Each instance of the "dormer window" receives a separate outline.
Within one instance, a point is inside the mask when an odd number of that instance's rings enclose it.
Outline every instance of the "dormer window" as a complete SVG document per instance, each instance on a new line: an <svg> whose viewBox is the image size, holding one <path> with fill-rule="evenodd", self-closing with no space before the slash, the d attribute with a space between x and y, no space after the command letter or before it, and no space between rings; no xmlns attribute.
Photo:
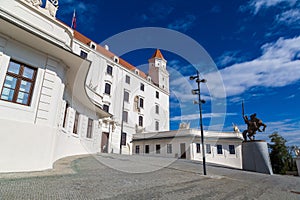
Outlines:
<svg viewBox="0 0 300 200"><path fill-rule="evenodd" d="M137 69L135 69L135 74L139 75L139 70Z"/></svg>
<svg viewBox="0 0 300 200"><path fill-rule="evenodd" d="M119 63L119 58L115 56L113 58L114 62Z"/></svg>
<svg viewBox="0 0 300 200"><path fill-rule="evenodd" d="M89 44L90 48L91 48L95 50L96 50L97 45L93 42L91 41Z"/></svg>
<svg viewBox="0 0 300 200"><path fill-rule="evenodd" d="M151 77L149 76L147 76L147 81L151 82Z"/></svg>

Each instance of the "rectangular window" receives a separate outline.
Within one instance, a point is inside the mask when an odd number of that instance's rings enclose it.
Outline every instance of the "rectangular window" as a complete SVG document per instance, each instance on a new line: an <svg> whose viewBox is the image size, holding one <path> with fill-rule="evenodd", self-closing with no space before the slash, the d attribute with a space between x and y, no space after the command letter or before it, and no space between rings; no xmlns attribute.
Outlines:
<svg viewBox="0 0 300 200"><path fill-rule="evenodd" d="M210 144L206 144L206 152L207 154L211 154L211 145Z"/></svg>
<svg viewBox="0 0 300 200"><path fill-rule="evenodd" d="M79 114L76 110L74 122L73 131L74 134L78 134L78 128L79 118Z"/></svg>
<svg viewBox="0 0 300 200"><path fill-rule="evenodd" d="M85 136L88 138L92 138L93 128L93 120L89 118L88 121L87 135Z"/></svg>
<svg viewBox="0 0 300 200"><path fill-rule="evenodd" d="M104 93L110 95L111 91L111 85L109 83L105 83L105 89Z"/></svg>
<svg viewBox="0 0 300 200"><path fill-rule="evenodd" d="M129 93L126 91L124 91L124 100L125 102L129 102Z"/></svg>
<svg viewBox="0 0 300 200"><path fill-rule="evenodd" d="M150 150L150 146L149 145L145 145L145 153L148 154L149 154Z"/></svg>
<svg viewBox="0 0 300 200"><path fill-rule="evenodd" d="M112 75L113 68L111 67L113 66L107 65L107 74Z"/></svg>
<svg viewBox="0 0 300 200"><path fill-rule="evenodd" d="M155 130L158 131L159 131L159 122L157 121L155 121Z"/></svg>
<svg viewBox="0 0 300 200"><path fill-rule="evenodd" d="M127 137L127 133L123 132L121 136L121 145L126 145Z"/></svg>
<svg viewBox="0 0 300 200"><path fill-rule="evenodd" d="M140 127L143 127L143 117L141 116L139 116L139 120L138 123Z"/></svg>
<svg viewBox="0 0 300 200"><path fill-rule="evenodd" d="M86 59L88 54L85 52L81 50L80 54L80 58L81 57L84 59Z"/></svg>
<svg viewBox="0 0 300 200"><path fill-rule="evenodd" d="M155 105L155 113L158 114L159 114L159 105Z"/></svg>
<svg viewBox="0 0 300 200"><path fill-rule="evenodd" d="M200 147L200 143L196 143L196 153L201 153Z"/></svg>
<svg viewBox="0 0 300 200"><path fill-rule="evenodd" d="M217 154L223 154L222 145L217 145Z"/></svg>
<svg viewBox="0 0 300 200"><path fill-rule="evenodd" d="M172 144L167 144L167 154L172 154Z"/></svg>
<svg viewBox="0 0 300 200"><path fill-rule="evenodd" d="M156 91L156 98L159 99L159 93L160 92Z"/></svg>
<svg viewBox="0 0 300 200"><path fill-rule="evenodd" d="M140 108L144 108L144 99L143 98L139 98L139 106Z"/></svg>
<svg viewBox="0 0 300 200"><path fill-rule="evenodd" d="M144 91L144 84L142 82L140 85L140 90L143 91Z"/></svg>
<svg viewBox="0 0 300 200"><path fill-rule="evenodd" d="M235 146L233 145L229 145L229 153L231 154L235 154Z"/></svg>
<svg viewBox="0 0 300 200"><path fill-rule="evenodd" d="M156 146L156 154L160 154L160 145L158 143Z"/></svg>
<svg viewBox="0 0 300 200"><path fill-rule="evenodd" d="M7 73L5 79L1 94L1 99L7 101L20 104L29 106L31 102L32 95L36 77L37 69L28 66L22 63L19 63L15 61L10 61Z"/></svg>
<svg viewBox="0 0 300 200"><path fill-rule="evenodd" d="M125 83L130 84L130 78L127 74L125 78Z"/></svg>
<svg viewBox="0 0 300 200"><path fill-rule="evenodd" d="M140 153L140 146L138 145L136 145L135 149L135 153L138 154Z"/></svg>
<svg viewBox="0 0 300 200"><path fill-rule="evenodd" d="M123 121L127 123L128 123L128 112L127 111L123 111Z"/></svg>
<svg viewBox="0 0 300 200"><path fill-rule="evenodd" d="M108 113L109 113L109 106L107 105L103 105L103 110Z"/></svg>

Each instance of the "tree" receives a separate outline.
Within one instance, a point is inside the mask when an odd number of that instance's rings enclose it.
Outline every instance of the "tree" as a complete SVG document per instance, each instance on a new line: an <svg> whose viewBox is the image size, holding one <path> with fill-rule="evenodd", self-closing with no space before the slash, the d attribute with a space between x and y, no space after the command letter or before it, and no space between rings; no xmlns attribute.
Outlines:
<svg viewBox="0 0 300 200"><path fill-rule="evenodd" d="M272 133L274 134L269 135L269 137L271 140L272 144L269 144L270 152L270 158L273 170L274 173L279 174L285 174L288 169L289 171L289 161L293 160L292 159L290 152L289 154L288 148L286 145L286 140L276 132Z"/></svg>

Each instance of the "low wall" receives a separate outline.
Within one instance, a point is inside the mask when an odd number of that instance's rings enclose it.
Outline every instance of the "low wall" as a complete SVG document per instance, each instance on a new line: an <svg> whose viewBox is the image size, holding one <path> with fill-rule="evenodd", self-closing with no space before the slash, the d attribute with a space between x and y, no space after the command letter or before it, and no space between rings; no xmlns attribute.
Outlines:
<svg viewBox="0 0 300 200"><path fill-rule="evenodd" d="M96 153L99 148L95 148L97 144L94 140L86 141L88 140L81 141L80 138L73 135L63 133L57 129L46 126L29 123L19 122L2 119L1 118L0 123L1 130L0 135L0 145L1 149L0 154L0 172L9 172L40 171L52 168L55 161L63 157L83 154Z"/></svg>

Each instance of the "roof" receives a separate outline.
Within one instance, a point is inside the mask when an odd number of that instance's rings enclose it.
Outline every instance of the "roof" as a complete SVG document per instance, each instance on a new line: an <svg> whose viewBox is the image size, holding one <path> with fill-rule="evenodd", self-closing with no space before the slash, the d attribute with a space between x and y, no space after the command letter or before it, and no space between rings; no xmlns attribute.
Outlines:
<svg viewBox="0 0 300 200"><path fill-rule="evenodd" d="M161 139L168 139L184 137L194 138L194 137L198 138L202 136L200 130L192 129L178 129L180 130L165 131L161 132L145 133L134 134L133 137L132 141L154 140ZM236 140L243 141L241 133L224 132L204 131L204 136L206 140L214 139L221 140Z"/></svg>
<svg viewBox="0 0 300 200"><path fill-rule="evenodd" d="M159 49L155 49L157 50L155 51L151 58L159 58L165 60L160 50Z"/></svg>
<svg viewBox="0 0 300 200"><path fill-rule="evenodd" d="M87 45L88 45L93 41L82 34L75 30L74 31L74 38L83 43ZM97 44L97 46L96 51L112 59L116 56L115 54L101 46L102 45ZM133 71L137 69L137 68L123 59L121 58L119 58L119 64L125 68L131 71ZM139 71L139 76L143 77L141 78L146 78L147 76L145 73L140 70ZM158 50L161 56L162 56L159 50Z"/></svg>

